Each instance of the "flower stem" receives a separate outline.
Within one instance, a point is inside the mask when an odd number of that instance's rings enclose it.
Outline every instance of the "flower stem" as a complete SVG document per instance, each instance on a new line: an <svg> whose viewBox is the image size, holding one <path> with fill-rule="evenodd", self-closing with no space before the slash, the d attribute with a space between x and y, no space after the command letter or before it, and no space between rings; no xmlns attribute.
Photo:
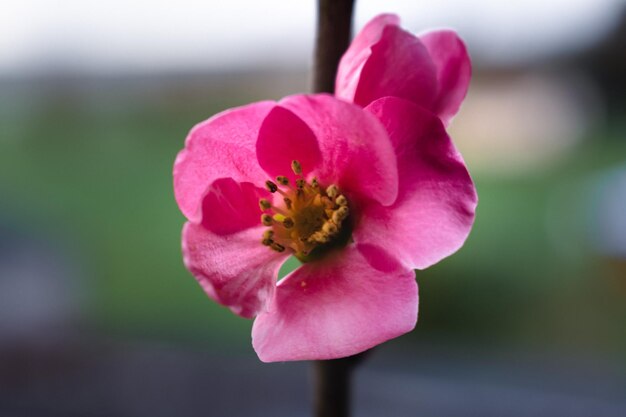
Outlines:
<svg viewBox="0 0 626 417"><path fill-rule="evenodd" d="M351 34L352 14L353 10L354 0L318 0L318 16L313 75L313 91L333 93L336 73L338 64L341 57L349 45Z"/></svg>
<svg viewBox="0 0 626 417"><path fill-rule="evenodd" d="M348 417L350 414L350 390L351 374L355 367L363 358L366 352L357 355L349 357L331 360L314 361L315 393L315 417Z"/></svg>
<svg viewBox="0 0 626 417"><path fill-rule="evenodd" d="M352 28L352 12L354 5L354 0L318 0L317 35L315 42L315 61L313 69L313 91L317 93L333 93L335 89L335 77L339 60L349 45ZM350 413L350 378L353 369L361 356L360 355L345 358L313 362L315 383L315 417L348 417Z"/></svg>
<svg viewBox="0 0 626 417"><path fill-rule="evenodd" d="M313 91L333 93L337 68L340 59L350 43L352 16L354 0L318 0L318 16L313 77ZM314 361L315 395L315 417L348 417L350 406L350 381L352 371L362 354L341 359Z"/></svg>

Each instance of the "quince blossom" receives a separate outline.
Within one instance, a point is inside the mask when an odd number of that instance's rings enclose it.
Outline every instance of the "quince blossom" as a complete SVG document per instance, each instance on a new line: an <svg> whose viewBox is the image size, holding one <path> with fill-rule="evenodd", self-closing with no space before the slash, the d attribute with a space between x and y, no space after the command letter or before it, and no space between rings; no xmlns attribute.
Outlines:
<svg viewBox="0 0 626 417"><path fill-rule="evenodd" d="M414 329L418 310L418 290L413 270L426 268L461 248L473 224L477 195L462 158L446 133L445 126L459 109L468 87L472 67L464 44L453 31L433 31L417 37L400 29L397 15L379 15L363 28L342 58L337 75L335 96L323 94L290 96L278 102L264 101L225 111L193 127L174 165L174 191L179 207L188 220L182 231L183 261L209 296L242 317L255 318L252 330L253 347L262 361L330 359L353 355ZM291 255L303 264L280 281L276 279L281 265Z"/></svg>
<svg viewBox="0 0 626 417"><path fill-rule="evenodd" d="M184 263L210 297L244 318L256 317L252 329L253 346L262 361L329 359L353 355L412 330L417 320L418 292L413 269L428 267L460 248L471 229L477 199L474 186L462 159L447 134L438 116L409 100L396 97L374 98L363 107L325 94L290 96L278 102L264 101L225 111L193 127L174 165L174 190L178 205L188 220L182 234ZM284 261L292 254L304 263L277 283L278 270Z"/></svg>

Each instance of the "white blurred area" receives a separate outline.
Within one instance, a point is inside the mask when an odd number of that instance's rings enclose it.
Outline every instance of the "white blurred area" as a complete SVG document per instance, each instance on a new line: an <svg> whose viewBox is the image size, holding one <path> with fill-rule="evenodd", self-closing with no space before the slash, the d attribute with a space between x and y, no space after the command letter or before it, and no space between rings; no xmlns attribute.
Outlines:
<svg viewBox="0 0 626 417"><path fill-rule="evenodd" d="M529 73L523 72L481 77L474 80L463 106L451 126L450 132L466 160L470 161L472 166L483 172L496 175L517 175L540 171L551 167L578 145L589 131L603 122L603 107L594 86L584 77L574 74Z"/></svg>
<svg viewBox="0 0 626 417"><path fill-rule="evenodd" d="M43 72L53 70L69 70L99 73L170 70L195 70L220 69L244 66L303 66L310 60L314 31L316 2L312 0L230 0L226 1L194 0L107 0L3 0L0 4L0 74L15 72ZM519 62L534 56L548 54L589 44L610 29L618 16L624 0L533 0L501 2L497 0L449 1L427 0L357 0L355 22L358 29L374 15L383 12L397 12L408 29L419 32L427 28L444 26L456 28L467 41L474 56L492 62Z"/></svg>
<svg viewBox="0 0 626 417"><path fill-rule="evenodd" d="M96 1L86 0L3 0L0 4L0 78L21 78L65 75L97 78L173 74L180 80L187 74L216 74L215 84L224 83L217 75L235 74L228 82L242 91L256 91L255 99L272 98L305 90L313 47L316 13L316 1L252 0L207 1L123 0ZM417 33L431 28L452 27L465 39L473 59L474 77L469 95L452 127L454 139L474 170L497 174L515 175L533 172L552 163L576 146L590 129L603 122L603 105L593 82L583 74L572 71L565 73L550 68L550 61L588 49L614 29L626 4L623 0L534 0L502 2L497 0L451 1L425 0L356 0L355 30L359 29L372 17L382 12L393 12L400 15L406 28ZM192 85L188 90L206 94ZM101 102L101 96L87 100Z"/></svg>

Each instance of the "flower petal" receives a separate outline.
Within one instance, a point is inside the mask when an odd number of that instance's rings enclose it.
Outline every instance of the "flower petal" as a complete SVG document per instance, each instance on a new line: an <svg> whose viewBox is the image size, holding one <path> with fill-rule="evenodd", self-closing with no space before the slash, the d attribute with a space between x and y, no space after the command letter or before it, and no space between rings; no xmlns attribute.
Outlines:
<svg viewBox="0 0 626 417"><path fill-rule="evenodd" d="M339 100L328 94L319 94L315 95L300 95L288 97L281 101L280 105L290 110L308 125L317 139L321 155L322 161L314 172L323 184L337 184L341 189L356 194L355 198L361 197L378 201L382 204L391 204L397 196L397 168L394 150L384 128L376 118L356 105ZM311 171L309 167L303 165L303 172L308 175Z"/></svg>
<svg viewBox="0 0 626 417"><path fill-rule="evenodd" d="M291 168L291 160L297 160L308 170L314 170L322 160L316 137L309 127L297 116L289 110L280 106L275 106L265 119L260 129L256 147L257 157L260 165L272 178L280 175L286 176L295 182L296 177Z"/></svg>
<svg viewBox="0 0 626 417"><path fill-rule="evenodd" d="M247 182L239 183L231 178L221 178L214 181L207 190L202 202L202 225L213 233L220 235L230 234L253 227L260 226L261 211L259 205L259 198L270 198L270 193L266 190L257 187L253 184Z"/></svg>
<svg viewBox="0 0 626 417"><path fill-rule="evenodd" d="M249 319L265 308L266 303L272 296L278 271L287 255L275 252L264 246L260 242L264 227L246 229L237 233L226 235L218 235L200 225L187 222L183 228L182 237L182 246L184 263L210 297L219 303L229 307L234 313Z"/></svg>
<svg viewBox="0 0 626 417"><path fill-rule="evenodd" d="M260 359L265 362L297 360L331 359L353 355L412 330L417 320L418 292L413 271L401 267L395 259L376 246L364 245L350 245L329 259L316 263L306 264L292 273L278 284L275 295L267 310L259 315L255 321L252 329L253 345Z"/></svg>
<svg viewBox="0 0 626 417"><path fill-rule="evenodd" d="M265 180L265 174L256 162L255 147L259 129L265 117L275 105L274 101L264 101L222 112L195 126L188 135L184 149L178 154L174 166L174 189L176 200L182 212L189 220L198 221L200 217L200 204L208 186L217 178L230 177L239 182L246 181L257 183Z"/></svg>
<svg viewBox="0 0 626 417"><path fill-rule="evenodd" d="M397 201L390 207L373 204L364 208L360 226L353 233L356 242L379 244L383 238L386 245L393 248L394 252L406 267L423 269L452 254L462 246L472 227L477 201L476 191L462 158L447 135L441 122L436 116L408 101L399 98L388 97L372 102L366 109L378 116L387 129L397 152L400 187Z"/></svg>
<svg viewBox="0 0 626 417"><path fill-rule="evenodd" d="M438 92L437 97L431 109L447 124L460 108L461 104L467 93L471 76L471 61L465 45L455 32L451 30L437 30L420 35L420 39L427 49L436 68L438 83Z"/></svg>
<svg viewBox="0 0 626 417"><path fill-rule="evenodd" d="M359 81L360 73L365 62L371 54L371 46L378 42L380 38L384 28L388 25L398 26L400 22L399 16L392 14L381 14L369 21L354 38L349 47L342 57L339 64L335 84L335 93L337 97L350 101L354 101L355 92Z"/></svg>
<svg viewBox="0 0 626 417"><path fill-rule="evenodd" d="M358 85L354 95L354 102L364 107L376 99L387 96L395 96L407 99L426 108L430 108L435 100L438 86L435 67L428 51L418 38L396 26L387 25L384 29L379 41L371 47L371 54L361 69Z"/></svg>

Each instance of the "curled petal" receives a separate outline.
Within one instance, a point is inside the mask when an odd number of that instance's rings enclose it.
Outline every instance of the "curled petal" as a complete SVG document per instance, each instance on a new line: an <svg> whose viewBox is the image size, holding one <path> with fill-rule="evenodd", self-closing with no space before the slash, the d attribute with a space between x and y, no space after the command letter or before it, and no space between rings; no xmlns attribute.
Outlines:
<svg viewBox="0 0 626 417"><path fill-rule="evenodd" d="M384 28L388 25L398 26L400 22L399 16L392 14L381 14L369 21L355 37L347 50L342 57L339 64L335 83L335 93L337 97L350 101L354 100L356 90L362 68L368 58L371 54L371 46L379 41Z"/></svg>
<svg viewBox="0 0 626 417"><path fill-rule="evenodd" d="M469 234L474 220L477 198L475 189L463 160L451 141L438 117L408 101L399 98L387 97L372 103L366 108L380 119L387 129L397 152L400 183L398 198L392 206L387 207L373 204L364 208L360 225L354 232L355 241L376 244L384 237L387 246L394 248L394 253L406 267L423 269L450 255L460 248Z"/></svg>
<svg viewBox="0 0 626 417"><path fill-rule="evenodd" d="M210 297L219 303L229 307L234 313L244 317L250 318L263 311L275 288L275 280L280 266L288 255L271 251L260 243L264 227L251 228L227 235L217 235L201 225L188 222L184 226L182 236L182 244L184 263Z"/></svg>
<svg viewBox="0 0 626 417"><path fill-rule="evenodd" d="M202 225L213 233L220 235L230 234L253 227L259 226L261 212L259 208L259 198L269 198L269 192L247 182L239 183L230 178L221 178L214 181L207 190L202 202Z"/></svg>
<svg viewBox="0 0 626 417"><path fill-rule="evenodd" d="M404 98L430 110L441 118L447 124L458 110L467 92L471 75L471 62L465 45L455 32L450 30L439 30L428 32L417 37L401 29L397 16L383 14L374 18L359 32L342 58L337 73L335 92L337 97L365 106L376 99L388 96L394 96Z"/></svg>
<svg viewBox="0 0 626 417"><path fill-rule="evenodd" d="M349 190L357 198L371 199L384 204L391 204L397 197L397 168L395 154L387 133L376 117L353 104L347 103L325 94L301 95L288 97L280 102L280 106L290 110L308 126L316 137L322 160L314 172L324 184L336 184L343 190ZM303 165L304 174L310 172L307 167Z"/></svg>
<svg viewBox="0 0 626 417"><path fill-rule="evenodd" d="M394 96L404 98L426 108L431 108L435 99L438 88L435 67L428 51L418 38L396 26L387 25L384 29L379 41L371 47L371 54L362 68L354 97L354 102L362 106L366 106L376 99L387 96Z"/></svg>
<svg viewBox="0 0 626 417"><path fill-rule="evenodd" d="M264 101L222 112L195 126L188 135L184 149L178 154L174 166L174 191L176 200L182 212L189 220L198 222L201 215L200 205L207 187L217 178L230 177L239 182L246 181L258 184L263 182L266 175L256 161L256 142L260 126L267 115L275 105L274 101Z"/></svg>
<svg viewBox="0 0 626 417"><path fill-rule="evenodd" d="M427 49L436 68L438 87L438 93L431 109L436 114L447 124L460 108L461 104L467 93L471 76L471 61L465 44L453 30L437 30L420 35L420 39Z"/></svg>
<svg viewBox="0 0 626 417"><path fill-rule="evenodd" d="M353 355L412 330L417 320L418 294L413 271L402 267L394 258L378 247L370 245L351 245L326 262L306 264L292 273L278 284L275 295L267 310L259 315L254 323L252 333L254 348L263 362L329 359Z"/></svg>
<svg viewBox="0 0 626 417"><path fill-rule="evenodd" d="M266 117L260 129L256 147L258 160L262 168L272 177L285 176L295 182L295 175L291 169L291 162L296 159L308 170L316 169L321 159L320 151L316 137L309 127L297 116L289 110L277 105Z"/></svg>

